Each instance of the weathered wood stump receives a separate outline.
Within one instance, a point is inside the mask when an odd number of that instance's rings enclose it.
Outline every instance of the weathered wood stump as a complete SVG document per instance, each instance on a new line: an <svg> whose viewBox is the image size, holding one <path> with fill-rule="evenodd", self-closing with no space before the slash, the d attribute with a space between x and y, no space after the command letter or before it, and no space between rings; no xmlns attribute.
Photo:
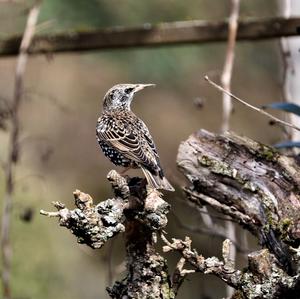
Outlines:
<svg viewBox="0 0 300 299"><path fill-rule="evenodd" d="M242 298L287 298L300 298L300 253L299 249L300 241L300 168L295 159L282 155L271 147L259 143L244 137L229 133L222 135L216 135L203 130L201 130L180 145L177 160L178 166L187 178L191 184L183 188L188 200L198 206L208 205L220 212L231 217L233 221L237 222L256 236L264 249L249 255L249 267L243 271L233 287L237 289Z"/></svg>

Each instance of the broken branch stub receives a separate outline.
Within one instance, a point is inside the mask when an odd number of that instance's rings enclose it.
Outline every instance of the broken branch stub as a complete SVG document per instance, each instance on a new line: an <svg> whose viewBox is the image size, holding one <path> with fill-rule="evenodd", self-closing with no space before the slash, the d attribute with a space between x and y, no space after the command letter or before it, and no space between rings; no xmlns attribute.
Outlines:
<svg viewBox="0 0 300 299"><path fill-rule="evenodd" d="M156 233L162 230L167 224L167 214L169 211L169 204L162 199L160 193L154 190L147 192L145 181L139 178L124 178L115 171L111 170L107 177L111 184L116 197L105 200L94 206L92 198L88 195L78 190L74 192L76 209L72 210L67 209L64 204L59 202L53 203L58 212L49 212L41 211L42 215L59 218L59 224L67 228L76 236L79 243L85 244L95 249L100 248L111 238L121 232L125 232L126 248L126 255L127 273L125 279L116 283L111 287L107 289L111 298L138 298L169 299L175 297L175 293L169 277L166 260L155 250L156 237Z"/></svg>
<svg viewBox="0 0 300 299"><path fill-rule="evenodd" d="M95 206L92 199L89 195L77 190L74 193L75 204L77 208L73 210L67 209L61 202L54 202L53 205L59 210L56 212L47 212L42 210L41 214L46 216L59 218L59 225L68 228L77 238L78 243L85 244L94 249L102 247L107 241L109 239L120 232L125 232L125 227L122 219L123 215L122 212L124 208L124 204L122 200L118 198L116 199L109 199L100 203Z"/></svg>
<svg viewBox="0 0 300 299"><path fill-rule="evenodd" d="M105 244L107 240L119 233L124 231L128 221L139 221L153 231L159 230L167 225L167 219L166 215L169 210L169 205L160 197L160 193L156 191L151 192L147 194L143 180L138 178L128 178L128 181L114 170L111 170L107 177L111 184L116 198L111 198L94 205L93 200L91 196L78 190L73 192L76 209L72 210L66 208L64 204L59 202L53 202L54 207L59 211L55 212L48 212L41 210L41 214L46 216L59 218L59 224L67 228L78 238L78 242L86 244L92 248L100 248Z"/></svg>

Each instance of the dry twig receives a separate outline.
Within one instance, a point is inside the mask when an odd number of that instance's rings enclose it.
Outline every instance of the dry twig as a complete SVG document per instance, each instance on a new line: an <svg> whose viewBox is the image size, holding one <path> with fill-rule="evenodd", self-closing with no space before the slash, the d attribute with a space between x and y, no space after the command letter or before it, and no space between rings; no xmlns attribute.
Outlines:
<svg viewBox="0 0 300 299"><path fill-rule="evenodd" d="M231 83L232 73L234 62L235 51L236 39L238 27L238 23L240 0L231 0L231 12L228 25L228 40L225 61L221 78L222 87L226 90L230 92L231 90ZM231 97L227 94L223 92L223 116L221 132L226 132L229 128L229 122L230 116L232 109Z"/></svg>
<svg viewBox="0 0 300 299"><path fill-rule="evenodd" d="M0 4L7 3L16 4L20 4L24 2L24 1L9 0L0 0Z"/></svg>
<svg viewBox="0 0 300 299"><path fill-rule="evenodd" d="M161 238L166 245L162 248L164 252L177 251L181 254L185 262L181 261L182 267L178 270L181 270L182 275L186 275L186 273L192 273L192 270L184 270L183 267L184 263L188 263L194 268L194 272L200 272L206 274L214 274L228 284L234 287L238 287L242 275L240 271L234 269L230 262L229 254L230 250L230 241L226 239L223 243L223 255L224 261L220 261L217 257L211 257L206 259L201 255L198 254L196 250L191 247L192 242L189 237L185 237L185 241L178 239L172 238L172 242L168 241L168 240L162 233Z"/></svg>
<svg viewBox="0 0 300 299"><path fill-rule="evenodd" d="M23 86L23 79L28 58L28 49L33 38L40 8L40 4L36 4L30 11L28 17L20 48L20 53L17 62L15 77L14 95L11 110L11 117L12 127L10 132L9 151L5 172L5 192L3 204L2 222L1 229L1 243L2 261L3 265L2 270L3 298L7 299L11 298L10 280L11 264L11 247L9 238L10 236L10 228L12 204L14 191L14 169L19 157L19 138L20 124L19 111L22 98Z"/></svg>
<svg viewBox="0 0 300 299"><path fill-rule="evenodd" d="M229 96L247 107L260 113L266 116L276 123L292 128L298 131L300 131L300 128L288 122L282 120L257 107L252 105L231 93L227 91L219 85L211 80L210 80L208 76L205 76L205 80L207 81L213 86L217 89L224 93L228 94Z"/></svg>

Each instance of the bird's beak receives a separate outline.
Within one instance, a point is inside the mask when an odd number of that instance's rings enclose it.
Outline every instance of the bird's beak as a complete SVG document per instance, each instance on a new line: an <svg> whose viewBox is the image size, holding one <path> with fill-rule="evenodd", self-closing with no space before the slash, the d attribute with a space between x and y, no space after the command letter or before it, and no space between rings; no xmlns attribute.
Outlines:
<svg viewBox="0 0 300 299"><path fill-rule="evenodd" d="M147 87L152 87L156 85L154 84L137 84L135 88L135 92L137 92Z"/></svg>

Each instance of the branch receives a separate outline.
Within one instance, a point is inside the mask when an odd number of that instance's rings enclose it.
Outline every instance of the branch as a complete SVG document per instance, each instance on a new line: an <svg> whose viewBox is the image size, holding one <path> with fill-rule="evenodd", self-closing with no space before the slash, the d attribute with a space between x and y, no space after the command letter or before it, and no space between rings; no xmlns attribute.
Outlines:
<svg viewBox="0 0 300 299"><path fill-rule="evenodd" d="M18 0L0 0L0 4L6 3L15 4L20 4L24 3L24 0L16 1Z"/></svg>
<svg viewBox="0 0 300 299"><path fill-rule="evenodd" d="M27 19L27 23L25 29L21 42L20 47L18 46L17 51L19 54L17 62L15 77L14 95L11 110L11 119L12 125L9 138L9 155L7 159L5 175L5 194L4 194L1 231L1 247L2 261L3 265L2 270L3 298L7 299L11 298L10 280L11 264L11 259L10 230L10 222L14 189L14 168L18 161L19 153L19 142L20 120L19 111L22 98L23 86L23 79L28 58L28 50L34 35L36 25L40 9L40 5L36 4L30 11Z"/></svg>
<svg viewBox="0 0 300 299"><path fill-rule="evenodd" d="M270 114L264 110L254 106L236 96L230 92L226 90L211 80L210 80L208 76L205 76L205 80L209 82L208 83L215 87L215 88L228 95L232 98L249 108L258 112L266 116L276 123L292 128L298 131L300 131L300 128L290 123L284 121Z"/></svg>
<svg viewBox="0 0 300 299"><path fill-rule="evenodd" d="M228 31L228 40L225 61L221 78L222 87L229 92L231 91L231 83L232 73L234 61L236 40L238 27L238 21L240 2L239 0L231 0L231 14L229 18ZM223 109L222 132L228 131L229 127L229 120L232 108L231 99L229 95L223 92Z"/></svg>
<svg viewBox="0 0 300 299"><path fill-rule="evenodd" d="M49 212L41 210L39 214L50 217L59 217L59 225L68 228L77 238L78 243L85 244L94 249L100 248L111 238L120 232L124 232L125 228L122 217L125 204L121 199L108 199L95 206L92 199L89 195L77 190L74 193L75 204L78 209L72 210L67 209L61 202L53 202L54 207L59 211L55 212Z"/></svg>
<svg viewBox="0 0 300 299"><path fill-rule="evenodd" d="M299 298L300 285L299 280L299 275L291 276L287 275L278 265L273 255L266 249L258 251L248 255L248 267L241 271L234 269L230 257L230 247L231 245L229 240L224 240L222 249L223 261L215 257L205 258L197 253L197 251L191 247L191 240L187 237L183 240L173 238L171 243L164 235L161 235L162 241L167 245L162 248L164 252L176 251L180 253L182 257L179 264L190 264L193 268L195 272L200 272L206 274L213 274L229 285L237 290L232 298L250 299L284 299L286 298L295 299ZM180 269L182 277L187 273L192 273L192 270L186 270Z"/></svg>
<svg viewBox="0 0 300 299"><path fill-rule="evenodd" d="M172 243L168 241L164 235L160 235L166 246L163 247L163 251L166 252L172 251L174 250L179 252L185 260L187 262L194 268L196 272L200 272L206 274L213 274L218 277L229 285L233 287L238 288L242 275L240 271L234 269L229 261L229 250L225 249L229 241L225 240L223 243L224 261L220 261L217 257L213 257L205 259L203 256L198 254L196 250L191 248L192 240L187 236L184 241L177 239L172 239Z"/></svg>
<svg viewBox="0 0 300 299"><path fill-rule="evenodd" d="M78 242L89 246L94 249L98 249L105 245L107 241L120 233L124 232L126 241L126 260L127 276L121 281L115 283L113 287L107 289L111 298L159 298L170 299L174 292L168 278L168 271L165 259L155 250L155 234L163 229L167 223L167 214L169 210L169 205L161 198L161 194L155 191L147 193L144 180L137 178L126 179L118 174L115 170L111 170L107 177L111 184L116 197L102 201L95 206L92 199L89 195L77 190L74 194L76 208L73 210L68 209L61 203L55 201L54 205L58 211L56 212L47 212L42 210L40 214L51 217L57 217L60 225L65 227L71 231L77 238Z"/></svg>
<svg viewBox="0 0 300 299"><path fill-rule="evenodd" d="M117 27L86 31L76 31L53 34L41 35L35 38L29 50L29 54L36 54L62 52L72 52L111 49L138 47L155 47L169 45L189 44L213 42L223 42L227 40L228 34L228 21L211 21L195 20L193 21L188 21L165 23L155 25L151 24L145 24L141 26L132 28L124 27ZM280 17L243 20L239 21L239 31L237 35L237 40L258 40L288 36L295 36L299 34L296 29L300 27L300 18L295 18L287 19ZM0 40L0 56L17 55L21 39L20 35Z"/></svg>
<svg viewBox="0 0 300 299"><path fill-rule="evenodd" d="M180 146L177 159L178 166L192 184L184 188L189 201L197 206L208 205L220 212L231 217L236 222L240 224L258 238L261 244L269 249L276 257L287 273L294 273L294 269L299 268L300 262L298 258L293 259L295 255L289 251L291 246L297 248L300 241L300 175L300 168L295 160L280 154L272 148L244 137L240 137L229 132L223 135L216 135L202 130L192 136Z"/></svg>

